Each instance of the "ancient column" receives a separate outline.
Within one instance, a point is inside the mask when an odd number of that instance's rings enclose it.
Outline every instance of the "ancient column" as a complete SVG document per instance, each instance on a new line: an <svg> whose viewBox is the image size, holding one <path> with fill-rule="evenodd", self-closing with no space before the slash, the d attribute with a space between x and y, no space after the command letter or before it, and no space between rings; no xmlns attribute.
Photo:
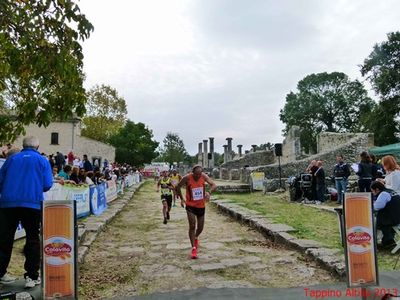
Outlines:
<svg viewBox="0 0 400 300"><path fill-rule="evenodd" d="M242 146L244 145L237 145L238 148L238 152L239 158L242 157Z"/></svg>
<svg viewBox="0 0 400 300"><path fill-rule="evenodd" d="M233 138L229 137L227 139L226 137L227 143L227 151L228 155L227 158L228 156L228 161L231 161L233 159L232 155L233 157L232 152L232 139Z"/></svg>
<svg viewBox="0 0 400 300"><path fill-rule="evenodd" d="M227 148L228 146L227 145L223 145L224 149L224 162L225 164L228 160L227 161L228 156L227 158L228 155L227 152Z"/></svg>
<svg viewBox="0 0 400 300"><path fill-rule="evenodd" d="M202 166L203 166L203 153L202 149L203 143L198 143L198 164Z"/></svg>
<svg viewBox="0 0 400 300"><path fill-rule="evenodd" d="M208 159L208 140L203 140L203 168L209 168Z"/></svg>
<svg viewBox="0 0 400 300"><path fill-rule="evenodd" d="M209 166L210 168L214 168L214 139L213 137L209 137L209 151L211 159L210 157L209 162Z"/></svg>
<svg viewBox="0 0 400 300"><path fill-rule="evenodd" d="M252 147L252 151L255 152L256 152L257 146L258 145L251 145Z"/></svg>

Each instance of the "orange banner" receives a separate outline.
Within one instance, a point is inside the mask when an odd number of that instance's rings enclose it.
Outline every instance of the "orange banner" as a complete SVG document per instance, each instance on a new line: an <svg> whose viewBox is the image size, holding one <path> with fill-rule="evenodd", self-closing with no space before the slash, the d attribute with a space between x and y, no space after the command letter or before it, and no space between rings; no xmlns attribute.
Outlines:
<svg viewBox="0 0 400 300"><path fill-rule="evenodd" d="M75 261L75 224L74 201L43 201L43 263L44 299L75 299L76 288L75 285L75 271L76 266Z"/></svg>
<svg viewBox="0 0 400 300"><path fill-rule="evenodd" d="M344 210L345 235L347 278L349 287L360 287L374 285L378 285L378 274L376 256L375 250L376 248L373 213L371 197L371 193L345 193Z"/></svg>

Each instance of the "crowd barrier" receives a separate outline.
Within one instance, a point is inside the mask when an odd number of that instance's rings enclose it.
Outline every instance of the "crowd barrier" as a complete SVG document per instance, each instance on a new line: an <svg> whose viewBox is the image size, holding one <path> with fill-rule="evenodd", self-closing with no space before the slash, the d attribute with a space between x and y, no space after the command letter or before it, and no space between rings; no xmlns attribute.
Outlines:
<svg viewBox="0 0 400 300"><path fill-rule="evenodd" d="M77 209L76 212L77 218L81 218L90 215L90 214L99 215L107 208L107 204L117 198L119 194L123 194L125 187L130 187L140 182L141 178L139 174L130 174L121 179L116 181L110 180L97 185L75 185L65 184L63 185L55 183L49 191L45 193L44 200L75 200ZM20 223L15 235L15 240L25 236L25 232Z"/></svg>

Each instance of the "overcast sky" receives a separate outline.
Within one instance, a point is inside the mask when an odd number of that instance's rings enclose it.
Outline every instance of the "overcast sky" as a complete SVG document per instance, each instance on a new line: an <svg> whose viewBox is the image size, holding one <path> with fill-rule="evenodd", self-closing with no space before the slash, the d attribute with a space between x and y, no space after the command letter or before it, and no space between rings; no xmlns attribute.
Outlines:
<svg viewBox="0 0 400 300"><path fill-rule="evenodd" d="M90 38L84 42L84 70L87 77L85 84L87 89L98 83L113 86L126 101L128 106L128 117L135 122L143 122L152 130L157 141L161 142L168 131L178 133L190 154L197 153L198 142L211 136L215 138L215 151L222 153L226 137L232 137L235 151L237 144L243 144L246 150L253 144L283 142L282 130L284 126L279 119L279 111L284 107L286 94L296 90L297 82L311 73L341 71L355 79L362 79L358 67L372 50L374 44L385 40L388 32L400 30L400 1L396 0L312 0L122 0L80 0L79 7L96 28Z"/></svg>

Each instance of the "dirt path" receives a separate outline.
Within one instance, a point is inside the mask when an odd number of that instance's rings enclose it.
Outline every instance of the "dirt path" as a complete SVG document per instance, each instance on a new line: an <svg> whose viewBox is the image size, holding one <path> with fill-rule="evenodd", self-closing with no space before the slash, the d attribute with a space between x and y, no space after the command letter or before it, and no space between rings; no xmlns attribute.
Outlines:
<svg viewBox="0 0 400 300"><path fill-rule="evenodd" d="M220 214L211 206L207 207L205 228L200 238L199 259L193 260L189 258L190 244L187 235L187 223L185 209L175 206L171 213L171 221L166 225L162 224L161 204L159 196L155 191L154 182L145 184L121 213L99 236L92 246L84 264L80 270L80 294L82 299L94 299L121 296L146 294L176 290L194 289L200 287L218 288L227 287L289 287L331 282L336 281L325 271L321 270L313 263L308 261L296 252L275 246L258 233Z"/></svg>

